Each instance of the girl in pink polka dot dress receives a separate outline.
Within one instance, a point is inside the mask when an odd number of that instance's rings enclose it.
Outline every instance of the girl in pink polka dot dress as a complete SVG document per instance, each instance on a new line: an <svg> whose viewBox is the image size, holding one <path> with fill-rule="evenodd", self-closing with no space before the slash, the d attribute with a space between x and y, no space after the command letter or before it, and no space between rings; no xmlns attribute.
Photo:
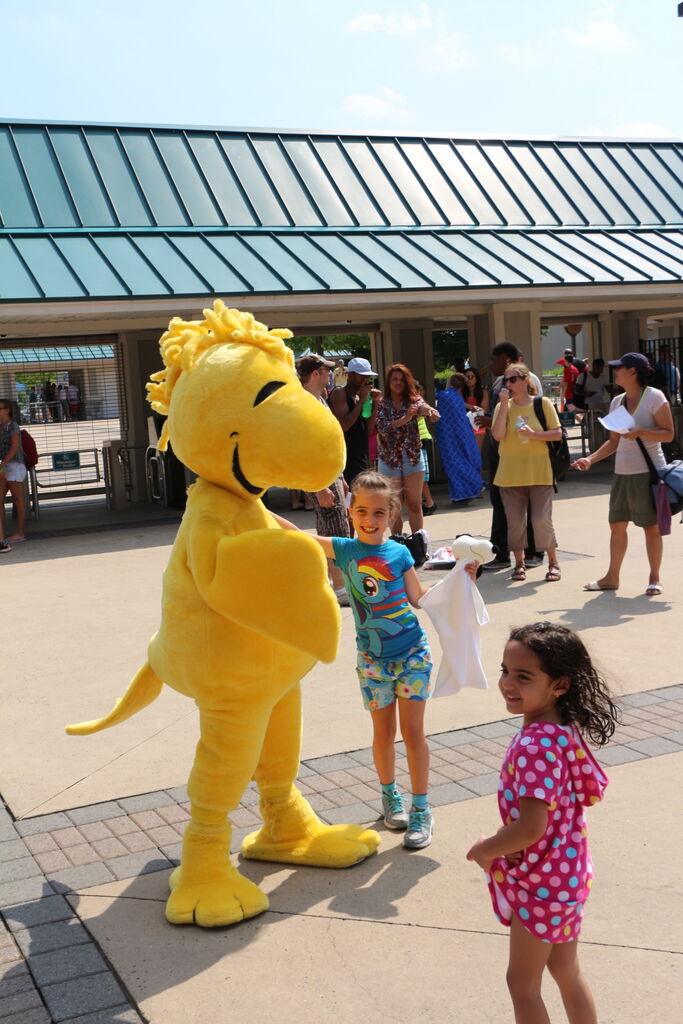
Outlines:
<svg viewBox="0 0 683 1024"><path fill-rule="evenodd" d="M497 919L510 927L510 953L507 979L518 1024L550 1024L541 996L541 978L546 965L558 985L570 1024L598 1024L592 994L578 964L577 944L584 907L593 880L584 813L586 808L601 800L608 780L583 738L584 731L596 745L605 745L614 731L619 713L579 637L568 628L543 621L512 630L504 654L499 686L509 712L523 716L523 726L508 747L500 775L498 802L503 825L493 837L481 837L466 855L484 869Z"/></svg>

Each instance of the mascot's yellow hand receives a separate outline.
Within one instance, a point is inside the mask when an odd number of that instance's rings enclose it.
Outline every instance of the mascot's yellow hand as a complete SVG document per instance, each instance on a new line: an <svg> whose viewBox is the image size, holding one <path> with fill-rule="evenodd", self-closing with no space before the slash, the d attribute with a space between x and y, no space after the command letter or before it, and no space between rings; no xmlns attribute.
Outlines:
<svg viewBox="0 0 683 1024"><path fill-rule="evenodd" d="M214 611L232 621L285 645L312 655L319 660L330 662L336 658L340 625L340 613L337 601L327 581L327 567L323 551L312 538L302 532L275 530L256 530L236 536L217 538L218 524L214 531L203 520L191 534L189 567L201 597Z"/></svg>

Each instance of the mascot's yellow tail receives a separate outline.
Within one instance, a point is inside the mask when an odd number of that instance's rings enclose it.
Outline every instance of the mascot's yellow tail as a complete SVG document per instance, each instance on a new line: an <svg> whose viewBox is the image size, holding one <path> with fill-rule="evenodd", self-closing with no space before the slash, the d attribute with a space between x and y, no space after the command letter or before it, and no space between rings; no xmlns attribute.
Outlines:
<svg viewBox="0 0 683 1024"><path fill-rule="evenodd" d="M146 662L133 679L123 697L119 698L111 712L106 716L97 720L66 726L66 732L71 735L88 735L120 723L124 721L154 701L162 690L163 683L152 669Z"/></svg>

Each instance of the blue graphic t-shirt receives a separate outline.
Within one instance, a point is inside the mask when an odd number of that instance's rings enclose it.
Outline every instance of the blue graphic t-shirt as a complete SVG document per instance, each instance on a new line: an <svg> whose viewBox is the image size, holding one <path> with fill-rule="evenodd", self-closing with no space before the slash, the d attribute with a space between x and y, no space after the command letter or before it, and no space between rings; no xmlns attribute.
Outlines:
<svg viewBox="0 0 683 1024"><path fill-rule="evenodd" d="M426 641L426 636L408 601L402 574L414 565L413 557L404 545L389 540L380 545L367 545L356 539L332 537L335 564L342 572L355 619L358 649L376 658L395 660L405 657L412 648Z"/></svg>

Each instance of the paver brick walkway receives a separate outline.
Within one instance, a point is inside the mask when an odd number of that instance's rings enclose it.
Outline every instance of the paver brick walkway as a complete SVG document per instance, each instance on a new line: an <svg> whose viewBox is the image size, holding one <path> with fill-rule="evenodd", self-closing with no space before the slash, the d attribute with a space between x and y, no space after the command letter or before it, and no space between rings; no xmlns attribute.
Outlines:
<svg viewBox="0 0 683 1024"><path fill-rule="evenodd" d="M68 892L171 867L179 860L182 834L189 815L186 789L180 787L14 821L8 810L0 806L0 1024L44 1024L67 1021L71 1024L135 1024L141 1020L120 982L65 897ZM520 722L509 719L431 736L430 798L434 808L496 792L502 755ZM302 761L298 784L322 819L332 824L343 822L373 823L381 811L370 748ZM631 694L622 698L623 719L612 742L597 755L606 767L683 750L683 684ZM233 850L238 850L245 835L259 826L258 794L252 783L233 815ZM409 789L405 749L400 742L397 746L397 780L402 789Z"/></svg>

